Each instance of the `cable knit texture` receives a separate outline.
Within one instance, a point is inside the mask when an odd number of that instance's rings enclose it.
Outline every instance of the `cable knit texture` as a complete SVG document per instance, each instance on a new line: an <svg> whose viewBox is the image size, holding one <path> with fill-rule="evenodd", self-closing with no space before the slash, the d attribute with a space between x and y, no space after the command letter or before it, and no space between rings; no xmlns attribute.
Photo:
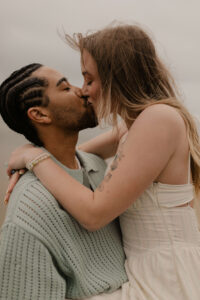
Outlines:
<svg viewBox="0 0 200 300"><path fill-rule="evenodd" d="M13 192L8 206L6 219L1 229L0 242L0 299L7 300L42 299L55 300L68 298L79 299L90 297L102 293L114 291L122 285L127 279L124 267L124 254L121 242L121 235L117 221L113 222L102 229L95 232L90 232L81 227L74 218L65 212L53 196L46 190L38 179L32 173L28 172L20 179ZM84 167L91 185L94 189L100 183L103 177L106 165L101 159L94 155L78 152L77 154L80 161ZM72 170L62 166L65 170L82 183L83 181L83 174L82 170Z"/></svg>

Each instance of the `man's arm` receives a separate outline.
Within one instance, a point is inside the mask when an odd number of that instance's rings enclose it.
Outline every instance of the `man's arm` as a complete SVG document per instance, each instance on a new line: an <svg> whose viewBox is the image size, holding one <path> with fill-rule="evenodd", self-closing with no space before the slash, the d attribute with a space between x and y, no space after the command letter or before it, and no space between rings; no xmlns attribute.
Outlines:
<svg viewBox="0 0 200 300"><path fill-rule="evenodd" d="M47 248L37 239L33 236L14 224L5 224L0 235L0 299L4 300L29 299L46 299L51 300L65 299L66 289L66 282L58 272L54 264L51 256Z"/></svg>

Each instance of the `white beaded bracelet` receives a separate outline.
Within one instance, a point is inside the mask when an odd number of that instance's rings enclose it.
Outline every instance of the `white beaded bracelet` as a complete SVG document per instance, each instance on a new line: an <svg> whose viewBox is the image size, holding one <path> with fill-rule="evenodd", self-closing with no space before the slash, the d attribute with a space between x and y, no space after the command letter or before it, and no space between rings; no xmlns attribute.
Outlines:
<svg viewBox="0 0 200 300"><path fill-rule="evenodd" d="M44 152L42 153L35 158L29 162L27 162L26 167L29 171L32 171L35 166L42 161L50 157L51 155L48 153L46 152Z"/></svg>

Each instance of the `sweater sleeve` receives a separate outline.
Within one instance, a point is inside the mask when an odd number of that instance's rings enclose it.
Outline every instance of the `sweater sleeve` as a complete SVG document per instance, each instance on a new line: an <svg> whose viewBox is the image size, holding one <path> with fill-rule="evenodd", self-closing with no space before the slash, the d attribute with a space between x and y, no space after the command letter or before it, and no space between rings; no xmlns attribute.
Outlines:
<svg viewBox="0 0 200 300"><path fill-rule="evenodd" d="M51 256L49 252L41 242L33 236L14 224L10 223L3 226L0 237L0 299L4 300L29 299L38 299L45 300L43 299L54 300L65 299L66 291L66 282L62 276L58 273Z"/></svg>

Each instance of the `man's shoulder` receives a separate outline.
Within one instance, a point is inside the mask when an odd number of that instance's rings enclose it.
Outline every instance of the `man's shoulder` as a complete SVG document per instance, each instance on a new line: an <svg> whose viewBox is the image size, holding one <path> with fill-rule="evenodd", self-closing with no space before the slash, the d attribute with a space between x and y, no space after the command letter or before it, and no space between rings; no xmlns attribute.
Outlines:
<svg viewBox="0 0 200 300"><path fill-rule="evenodd" d="M10 222L18 224L24 219L27 223L31 223L34 214L41 214L45 207L45 212L49 211L48 214L53 213L52 206L56 206L59 207L59 205L54 197L42 184L33 173L28 172L22 176L16 185L11 195L8 206L6 215L5 224Z"/></svg>
<svg viewBox="0 0 200 300"><path fill-rule="evenodd" d="M62 208L54 197L31 172L27 172L20 180L17 184L13 191L9 202L5 220L2 228L12 225L16 228L20 228L32 236L36 238L47 245L49 245L53 242L56 245L56 240L60 238L59 234L63 233L62 225L63 223L68 224L71 222L72 217L65 211Z"/></svg>
<svg viewBox="0 0 200 300"><path fill-rule="evenodd" d="M55 199L49 191L44 187L40 181L34 174L34 173L27 171L20 179L17 183L11 195L10 202L14 202L17 204L20 200L21 197L22 199L25 195L27 197L27 201L30 200L27 194L28 193L34 194L36 196L39 194L45 194L47 198L48 197L53 198Z"/></svg>

